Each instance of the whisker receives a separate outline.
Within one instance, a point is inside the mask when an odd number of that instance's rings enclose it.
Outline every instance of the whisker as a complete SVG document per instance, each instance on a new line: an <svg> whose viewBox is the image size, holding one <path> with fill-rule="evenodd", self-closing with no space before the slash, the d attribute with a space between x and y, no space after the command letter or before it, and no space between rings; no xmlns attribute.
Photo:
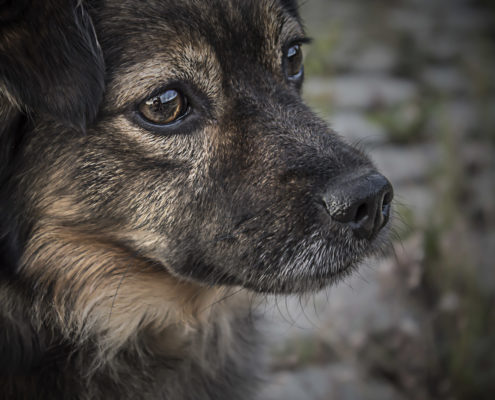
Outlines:
<svg viewBox="0 0 495 400"><path fill-rule="evenodd" d="M116 299L121 286L126 276L130 265L128 263L122 274L121 278L117 287L114 295L112 301L107 323L109 323L111 319L112 314Z"/></svg>
<svg viewBox="0 0 495 400"><path fill-rule="evenodd" d="M245 289L241 287L237 290L224 296L210 304L204 308L199 311L199 313L203 313L205 311L210 309L214 306L237 294Z"/></svg>

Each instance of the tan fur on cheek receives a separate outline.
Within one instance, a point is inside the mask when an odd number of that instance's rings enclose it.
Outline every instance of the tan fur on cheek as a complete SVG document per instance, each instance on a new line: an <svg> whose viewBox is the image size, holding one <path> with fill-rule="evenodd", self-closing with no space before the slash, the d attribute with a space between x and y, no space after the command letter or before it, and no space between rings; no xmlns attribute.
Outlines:
<svg viewBox="0 0 495 400"><path fill-rule="evenodd" d="M233 289L217 288L206 288L174 278L162 268L112 245L60 228L47 226L37 231L30 241L23 262L22 273L38 282L36 290L38 299L47 307L49 318L53 318L66 336L83 342L92 338L97 339L101 353L100 360L111 358L120 348L146 331L157 336L167 332L166 340L157 346L168 353L179 351L186 342L199 331L208 331L207 326L217 325L227 337L232 313L228 310L238 301L229 296ZM229 299L222 303L223 297Z"/></svg>

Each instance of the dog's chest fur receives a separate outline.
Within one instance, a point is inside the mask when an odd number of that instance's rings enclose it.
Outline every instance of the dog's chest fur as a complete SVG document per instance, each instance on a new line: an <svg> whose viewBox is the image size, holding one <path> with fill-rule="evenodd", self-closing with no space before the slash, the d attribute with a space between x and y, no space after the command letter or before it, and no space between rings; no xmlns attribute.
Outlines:
<svg viewBox="0 0 495 400"><path fill-rule="evenodd" d="M144 329L114 353L103 356L98 339L86 338L85 344L74 348L62 334L41 329L31 339L34 347L15 350L29 352L26 356L29 360L16 360L20 363L7 381L0 380L2 388L1 399L66 399L69 394L77 394L77 399L132 399L203 400L252 399L257 388L260 375L260 343L256 326L256 317L246 302L246 307L230 308L223 304L208 316L208 320L200 321L195 325L176 323L159 332L152 329ZM27 320L25 325L16 327L20 333L27 337L33 334L29 325L41 323ZM29 367L22 365L23 361L28 363ZM11 289L3 288L7 294ZM12 295L9 302L16 298Z"/></svg>
<svg viewBox="0 0 495 400"><path fill-rule="evenodd" d="M113 364L97 372L88 386L87 398L118 399L129 398L180 400L211 399L211 400L252 399L257 387L260 364L258 351L259 347L253 320L248 315L235 317L228 326L220 326L226 323L222 321L213 321L208 328L211 332L197 331L187 335L180 335L181 345L174 344L174 350L167 355L159 356L156 347L165 344L167 340L176 341L179 336L174 333L172 328L160 338L152 337L143 337L133 350L126 349L114 359ZM118 385L111 377L115 372L119 374ZM85 371L79 365L75 371Z"/></svg>

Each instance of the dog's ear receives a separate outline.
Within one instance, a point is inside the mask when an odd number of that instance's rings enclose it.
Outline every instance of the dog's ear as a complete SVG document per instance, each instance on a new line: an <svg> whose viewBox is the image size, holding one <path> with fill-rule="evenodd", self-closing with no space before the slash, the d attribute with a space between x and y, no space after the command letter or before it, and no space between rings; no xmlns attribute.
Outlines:
<svg viewBox="0 0 495 400"><path fill-rule="evenodd" d="M82 129L95 117L104 89L104 62L91 19L82 0L0 0L0 96L1 100L29 115L48 115L52 118Z"/></svg>
<svg viewBox="0 0 495 400"><path fill-rule="evenodd" d="M17 150L26 130L30 129L31 121L47 117L83 131L96 115L104 91L104 61L91 19L82 0L0 0L0 273L11 267L15 268L19 256L20 234L17 229L12 209L12 191L9 186L9 178L14 170Z"/></svg>

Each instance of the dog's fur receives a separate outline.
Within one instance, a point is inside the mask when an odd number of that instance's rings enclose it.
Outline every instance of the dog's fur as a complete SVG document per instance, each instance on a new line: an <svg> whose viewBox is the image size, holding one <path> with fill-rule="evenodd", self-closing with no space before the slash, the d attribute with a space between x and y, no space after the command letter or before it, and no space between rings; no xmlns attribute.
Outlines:
<svg viewBox="0 0 495 400"><path fill-rule="evenodd" d="M357 262L375 251L379 240L355 239L349 227L331 221L318 200L320 194L347 175L374 168L366 156L343 142L300 101L300 80L290 82L284 74L287 46L306 41L295 0L189 0L103 1L49 0L41 2L24 1L0 6L0 188L0 397L50 399L252 399L260 369L256 317L251 311L248 293L301 293L320 289L348 273ZM144 123L136 107L141 101L170 87L187 94L192 112L180 122L164 129Z"/></svg>

